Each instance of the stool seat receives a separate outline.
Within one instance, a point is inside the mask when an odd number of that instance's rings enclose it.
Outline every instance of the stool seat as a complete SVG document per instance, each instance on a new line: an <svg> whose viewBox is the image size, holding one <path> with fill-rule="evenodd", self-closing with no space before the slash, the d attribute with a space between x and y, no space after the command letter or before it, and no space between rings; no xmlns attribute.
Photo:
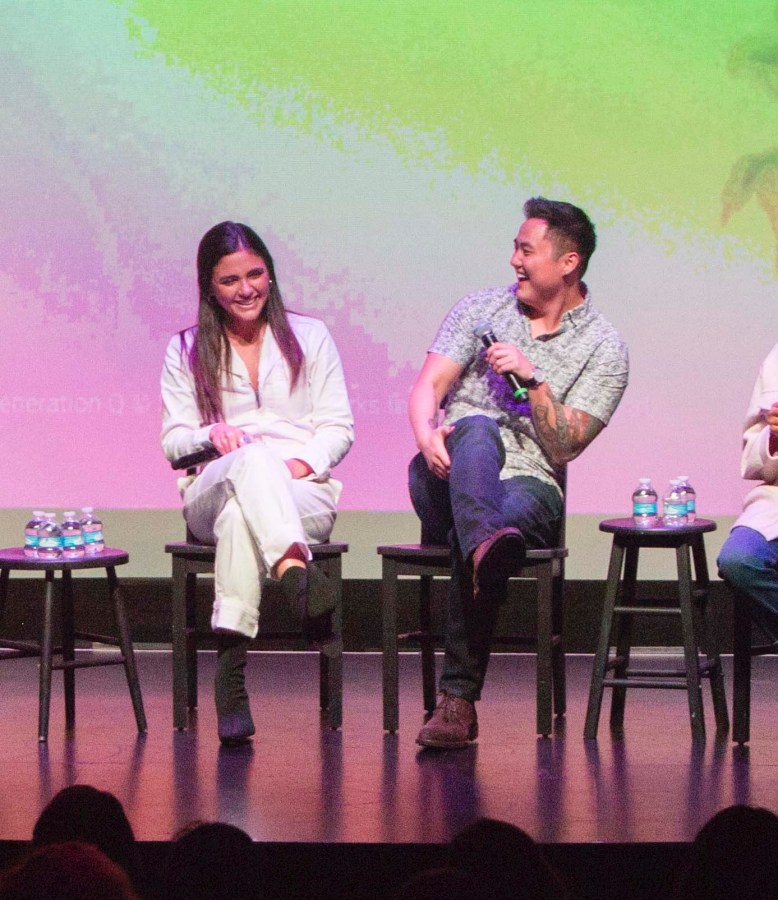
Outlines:
<svg viewBox="0 0 778 900"><path fill-rule="evenodd" d="M189 728L190 714L198 706L197 662L197 643L202 639L214 637L212 631L198 630L196 620L196 577L201 574L214 574L216 547L193 541L180 541L165 544L165 552L171 555L173 575L172 604L173 694L173 718L176 731ZM332 616L333 638L320 648L320 708L326 711L329 725L334 730L342 725L342 557L349 545L338 541L309 545L313 560L333 582L338 602ZM262 632L257 638L278 638L296 636L300 633Z"/></svg>
<svg viewBox="0 0 778 900"><path fill-rule="evenodd" d="M632 542L639 546L649 547L656 546L675 546L688 542L690 537L717 530L717 525L715 521L706 519L697 519L693 522L675 526L665 525L661 523L649 528L636 525L631 517L622 517L604 520L599 523L599 530L604 532L618 535L623 541Z"/></svg>
<svg viewBox="0 0 778 900"><path fill-rule="evenodd" d="M627 687L683 689L687 691L693 738L705 738L705 728L700 683L702 676L710 680L717 730L724 733L729 727L715 611L708 608L709 580L703 534L717 530L715 521L703 519L677 526L660 524L650 528L637 526L631 518L615 518L600 522L599 530L613 535L613 539L600 634L593 670L585 727L585 738L596 738L604 687L613 688L610 723L612 728L620 728L623 723ZM684 670L637 669L630 666L633 622L637 616L670 616L680 618L684 655ZM678 577L678 606L670 606L649 600L637 601L637 579L639 551L644 548L675 549ZM698 638L695 624L695 607L700 614L702 632ZM615 631L616 656L610 657L611 634ZM694 564L694 580L692 576L690 553ZM700 661L701 649L706 658Z"/></svg>
<svg viewBox="0 0 778 900"><path fill-rule="evenodd" d="M52 670L63 669L65 695L66 729L71 732L75 724L75 669L108 665L124 665L138 730L145 734L147 725L124 601L115 571L116 567L129 561L128 553L120 549L106 548L96 554L76 559L39 559L27 557L22 548L2 548L0 552L0 624L4 613L11 570L42 571L46 580L43 630L40 643L0 640L0 659L40 656L39 713L38 739L44 743L48 736ZM72 570L103 568L106 572L109 592L118 633L117 637L75 630ZM75 639L81 639L120 647L121 653L108 659L75 660ZM62 648L55 648L53 643L54 609L54 579L56 571L61 573L62 591L61 622ZM54 659L54 655L62 657L58 663Z"/></svg>

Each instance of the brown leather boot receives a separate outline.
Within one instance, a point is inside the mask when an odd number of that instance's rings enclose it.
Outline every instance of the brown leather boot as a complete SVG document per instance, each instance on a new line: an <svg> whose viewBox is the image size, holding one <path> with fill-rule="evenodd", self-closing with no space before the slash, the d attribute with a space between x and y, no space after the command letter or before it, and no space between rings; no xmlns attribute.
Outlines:
<svg viewBox="0 0 778 900"><path fill-rule="evenodd" d="M474 704L462 698L441 691L437 707L418 735L416 743L424 747L440 749L463 749L478 736L478 722Z"/></svg>
<svg viewBox="0 0 778 900"><path fill-rule="evenodd" d="M521 530L511 527L505 527L495 532L478 546L472 555L474 593L477 597L481 591L504 590L509 578L520 573L526 559L526 546Z"/></svg>

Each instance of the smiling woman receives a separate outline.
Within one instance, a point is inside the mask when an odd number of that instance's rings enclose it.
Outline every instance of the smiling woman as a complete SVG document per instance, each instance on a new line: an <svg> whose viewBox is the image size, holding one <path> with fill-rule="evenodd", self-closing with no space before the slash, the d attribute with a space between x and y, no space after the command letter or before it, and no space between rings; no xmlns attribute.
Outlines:
<svg viewBox="0 0 778 900"><path fill-rule="evenodd" d="M353 440L353 422L340 359L326 326L318 320L286 311L275 277L273 259L259 236L245 225L225 221L206 232L198 249L199 325L182 331L169 343L162 375L163 420L162 446L171 462L212 442L221 456L181 484L185 520L197 540L216 545L215 592L212 626L217 635L216 701L220 738L225 745L245 741L255 732L243 678L248 640L256 635L262 585L267 577L278 579L282 590L302 618L304 631L312 642L329 638L335 597L324 574L308 564L312 556L307 544L326 541L333 528L341 485L329 472L347 454Z"/></svg>

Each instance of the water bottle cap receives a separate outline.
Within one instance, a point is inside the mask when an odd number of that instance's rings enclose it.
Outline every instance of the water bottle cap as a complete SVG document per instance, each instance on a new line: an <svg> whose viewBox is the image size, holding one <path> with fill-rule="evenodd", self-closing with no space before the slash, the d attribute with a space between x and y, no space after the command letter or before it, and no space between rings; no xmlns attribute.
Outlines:
<svg viewBox="0 0 778 900"><path fill-rule="evenodd" d="M639 483L644 484L650 483L651 479L647 477L642 477L640 478L639 479Z"/></svg>
<svg viewBox="0 0 778 900"><path fill-rule="evenodd" d="M33 512L33 516L36 517L42 517L46 514L41 510L34 510Z"/></svg>
<svg viewBox="0 0 778 900"><path fill-rule="evenodd" d="M75 516L75 511L71 510L72 511L64 511L63 515L67 518L71 518Z"/></svg>
<svg viewBox="0 0 778 900"><path fill-rule="evenodd" d="M81 511L86 513L90 513L94 511L94 507L90 506L83 506L85 507L81 507Z"/></svg>
<svg viewBox="0 0 778 900"><path fill-rule="evenodd" d="M679 475L678 478L681 481L688 481L689 477L688 475Z"/></svg>

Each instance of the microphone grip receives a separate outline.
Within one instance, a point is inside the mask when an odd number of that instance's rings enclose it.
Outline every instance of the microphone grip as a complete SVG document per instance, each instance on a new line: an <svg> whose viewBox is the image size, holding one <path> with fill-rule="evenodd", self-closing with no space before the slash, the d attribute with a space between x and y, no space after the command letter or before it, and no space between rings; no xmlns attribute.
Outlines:
<svg viewBox="0 0 778 900"><path fill-rule="evenodd" d="M503 376L509 385L515 398L523 402L528 396L528 390L521 386L517 376L513 372L508 372ZM485 347L488 348L498 341L495 335L492 331L486 331L480 334L481 339Z"/></svg>
<svg viewBox="0 0 778 900"><path fill-rule="evenodd" d="M219 457L220 453L212 443L208 442L208 444L199 450L190 453L171 461L171 467L175 470L187 469L196 467Z"/></svg>

